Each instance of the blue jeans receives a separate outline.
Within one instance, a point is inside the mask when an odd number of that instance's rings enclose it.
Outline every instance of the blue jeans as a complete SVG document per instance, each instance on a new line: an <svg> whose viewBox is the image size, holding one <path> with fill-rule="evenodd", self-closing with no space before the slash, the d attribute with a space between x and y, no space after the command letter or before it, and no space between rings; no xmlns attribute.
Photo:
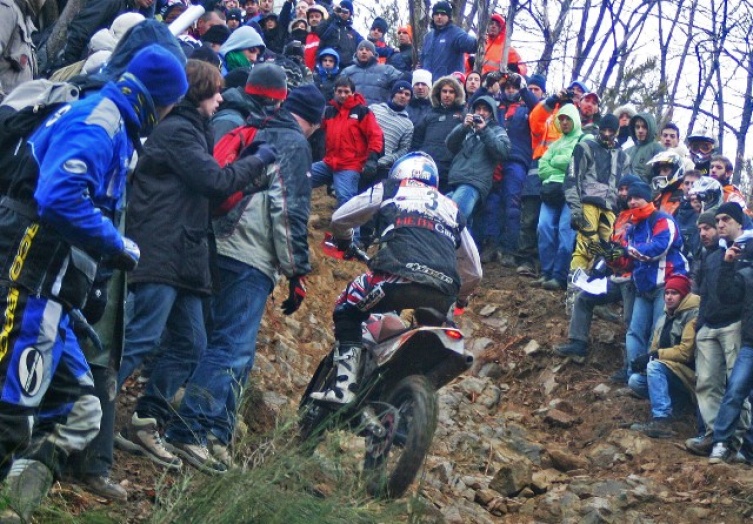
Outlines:
<svg viewBox="0 0 753 524"><path fill-rule="evenodd" d="M650 399L653 418L670 418L673 414L673 406L678 407L691 401L691 394L682 381L668 366L657 360L653 360L648 363L646 374L634 373L629 377L628 386L640 396Z"/></svg>
<svg viewBox="0 0 753 524"><path fill-rule="evenodd" d="M518 243L521 225L521 207L522 195L527 174L525 165L512 161L506 161L503 169L502 192L505 212L504 219L504 230L501 236L501 243L502 251L508 254L515 254L518 250Z"/></svg>
<svg viewBox="0 0 753 524"><path fill-rule="evenodd" d="M555 279L562 284L566 283L575 240L576 233L570 226L571 213L569 207L564 203L558 206L554 206L542 202L540 211L537 231L538 235L538 247L541 265L542 276Z"/></svg>
<svg viewBox="0 0 753 524"><path fill-rule="evenodd" d="M338 207L342 205L349 200L358 194L358 186L360 178L360 172L349 170L333 171L325 162L319 161L311 165L311 186L314 188L331 183L335 191Z"/></svg>
<svg viewBox="0 0 753 524"><path fill-rule="evenodd" d="M226 446L230 441L234 432L238 400L254 362L256 338L267 300L274 287L274 282L264 273L250 266L229 258L220 256L218 260L220 290L212 301L213 326L208 345L186 387L186 391L178 412L178 416L168 430L168 438L177 442L203 443L210 431Z"/></svg>
<svg viewBox="0 0 753 524"><path fill-rule="evenodd" d="M738 354L728 380L726 388L714 425L713 442L730 443L737 430L743 404L753 388L753 347L743 345Z"/></svg>
<svg viewBox="0 0 753 524"><path fill-rule="evenodd" d="M632 314L626 337L626 360L627 378L630 378L630 363L637 357L648 352L653 329L657 321L664 312L664 287L662 286L653 291L646 293L636 293Z"/></svg>
<svg viewBox="0 0 753 524"><path fill-rule="evenodd" d="M126 313L125 344L118 379L118 389L144 360L148 356L159 349L144 395L139 400L135 411L140 415L156 418L159 423L165 423L170 417L169 401L190 376L207 342L201 296L166 284L145 283L131 285L126 302Z"/></svg>
<svg viewBox="0 0 753 524"><path fill-rule="evenodd" d="M467 224L470 225L473 212L480 198L480 192L474 187L467 184L461 184L453 188L453 190L446 195L454 201L467 220Z"/></svg>

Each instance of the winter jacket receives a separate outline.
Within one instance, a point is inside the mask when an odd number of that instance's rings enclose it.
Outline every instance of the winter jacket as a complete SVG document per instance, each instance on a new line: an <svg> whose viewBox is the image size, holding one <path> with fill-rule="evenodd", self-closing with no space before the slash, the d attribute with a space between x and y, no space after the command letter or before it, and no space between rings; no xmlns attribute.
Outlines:
<svg viewBox="0 0 753 524"><path fill-rule="evenodd" d="M406 109L410 118L414 125L415 128L432 109L432 103L430 98L424 98L420 99L415 97L414 94Z"/></svg>
<svg viewBox="0 0 753 524"><path fill-rule="evenodd" d="M670 215L657 209L650 216L645 219L637 221L633 220L633 227L628 233L628 246L636 249L647 260L634 260L633 272L632 276L638 293L649 293L662 286L668 277L677 274L686 275L688 271L688 264L682 253L682 237L675 221Z"/></svg>
<svg viewBox="0 0 753 524"><path fill-rule="evenodd" d="M582 213L582 204L591 204L600 208L617 212L617 183L622 176L627 173L628 159L624 151L618 148L607 149L601 143L589 137L580 141L574 148L572 161L565 180L565 195L568 205L573 213Z"/></svg>
<svg viewBox="0 0 753 524"><path fill-rule="evenodd" d="M326 20L324 20L313 30L320 36L320 48L332 48L336 50L340 57L340 65L343 69L354 63L354 56L358 45L364 38L356 31L352 28L352 20L344 21L338 16L332 16Z"/></svg>
<svg viewBox="0 0 753 524"><path fill-rule="evenodd" d="M460 185L471 185L479 191L482 201L486 198L492 186L492 175L497 165L508 158L510 151L510 141L504 129L491 117L487 122L486 127L479 132L475 132L473 126L466 126L462 123L458 124L447 137L446 142L447 147L454 156L449 173L449 186L454 188ZM484 96L481 100L494 107L494 99Z"/></svg>
<svg viewBox="0 0 753 524"><path fill-rule="evenodd" d="M321 39L317 33L312 31L307 36L304 46L304 60L307 67L313 71L316 66L319 48Z"/></svg>
<svg viewBox="0 0 753 524"><path fill-rule="evenodd" d="M722 261L719 275L718 288L719 296L724 297L725 303L734 303L740 307L740 315L738 319L742 318L741 333L741 342L743 346L753 347L753 265L747 251L743 258L736 262L730 263Z"/></svg>
<svg viewBox="0 0 753 524"><path fill-rule="evenodd" d="M538 173L540 178L544 184L557 182L564 183L568 166L573 156L573 151L583 135L580 124L580 120L577 108L572 104L563 105L557 112L555 116L564 115L570 118L574 122L573 130L551 144L544 154L539 160L538 169ZM559 124L556 117L555 122L559 130Z"/></svg>
<svg viewBox="0 0 753 524"><path fill-rule="evenodd" d="M159 124L146 143L132 178L126 222L126 234L140 246L141 256L138 267L129 276L129 283L155 282L206 294L211 293L210 260L210 245L214 242L210 237L210 200L220 201L248 185L251 177L261 175L265 172L263 164L256 157L248 156L224 168L220 167L211 154L213 147L212 131L208 121L189 102L182 102Z"/></svg>
<svg viewBox="0 0 753 524"><path fill-rule="evenodd" d="M702 297L697 329L706 326L716 329L725 327L740 320L743 306L742 301L733 299L731 293L723 293L722 289L728 286L721 271L725 264L723 260L725 249L720 246L712 250L708 250L702 258L701 266L697 276L698 294ZM753 244L747 243L743 259L753 258Z"/></svg>
<svg viewBox="0 0 753 524"><path fill-rule="evenodd" d="M379 158L378 165L380 168L389 169L397 159L401 157L407 153L411 145L414 129L413 125L405 109L398 111L392 108L386 103L382 103L369 106L383 132L384 138L384 155Z"/></svg>
<svg viewBox="0 0 753 524"><path fill-rule="evenodd" d="M0 92L10 93L18 84L30 80L35 76L37 65L36 53L31 34L36 30L33 23L33 11L23 1L13 0L0 0ZM24 11L19 6L25 6Z"/></svg>
<svg viewBox="0 0 753 524"><path fill-rule="evenodd" d="M499 122L505 130L511 142L511 150L507 162L516 162L524 166L527 171L532 161L532 148L531 131L529 123L529 110L535 106L537 102L535 95L526 88L521 91L521 96L518 101L512 103L505 101L498 105L497 113Z"/></svg>
<svg viewBox="0 0 753 524"><path fill-rule="evenodd" d="M399 51L394 53L388 58L386 63L405 73L409 73L413 71L413 46L410 44L404 44L399 47Z"/></svg>
<svg viewBox="0 0 753 524"><path fill-rule="evenodd" d="M695 351L696 320L700 303L700 296L690 293L682 300L671 317L665 308L665 314L658 319L652 340L650 352L657 352L659 361L667 367L680 379L687 390L692 393L695 391L694 355ZM660 348L660 339L667 322L671 322L670 335L671 346Z"/></svg>
<svg viewBox="0 0 753 524"><path fill-rule="evenodd" d="M475 53L477 46L477 39L467 33L462 29L451 22L442 28L436 28L432 22L432 29L425 36L419 61L422 68L431 71L433 81L437 81L441 77L449 75L456 71L464 71L464 53Z"/></svg>
<svg viewBox="0 0 753 524"><path fill-rule="evenodd" d="M254 101L251 114L245 123L259 129L254 139L276 145L278 152L278 166L267 190L245 197L226 216L215 220L214 225L218 254L254 267L274 281L281 274L289 278L304 275L311 271L307 235L307 228L310 209L311 186L307 174L312 162L310 147L298 123L288 111L283 108L271 115L265 112L261 105Z"/></svg>
<svg viewBox="0 0 753 524"><path fill-rule="evenodd" d="M446 138L455 127L464 120L465 114L464 109L465 99L464 90L454 77L449 76L442 78L434 83L431 92L432 109L414 129L413 141L410 150L420 150L430 155L438 166L440 186L446 185L453 156L446 144ZM442 107L440 100L441 87L447 83L452 84L458 94L453 105L449 107Z"/></svg>
<svg viewBox="0 0 753 524"><path fill-rule="evenodd" d="M504 45L506 40L504 28L497 37L493 38L487 36L485 51L483 58L481 74L482 76L491 71L499 71L507 68L500 68ZM515 48L509 46L508 51L508 64L513 64L517 65L522 62L521 57ZM521 71L521 74L525 74L527 71Z"/></svg>
<svg viewBox="0 0 753 524"><path fill-rule="evenodd" d="M625 150L629 157L629 171L638 176L645 182L650 184L652 177L652 170L646 163L657 154L665 149L661 144L656 141L657 129L656 121L652 115L648 113L638 113L629 120L630 135L635 145ZM634 131L635 121L640 118L646 122L648 129L647 138L643 141L638 141Z"/></svg>
<svg viewBox="0 0 753 524"><path fill-rule="evenodd" d="M334 83L340 72L340 60L339 55L334 49L328 48L324 48L316 59L316 66L313 71L314 71L313 79L315 84L328 102L334 97ZM328 71L320 65L322 56L332 56L335 60L335 67Z"/></svg>
<svg viewBox="0 0 753 524"><path fill-rule="evenodd" d="M321 127L325 135L325 147L326 151L324 161L332 171L351 170L361 172L371 152L381 155L383 148L383 133L372 111L369 110L362 95L357 92L346 100L344 104L339 104L334 100L330 101L325 111Z"/></svg>
<svg viewBox="0 0 753 524"><path fill-rule="evenodd" d="M243 125L245 120L249 115L255 104L249 95L246 94L243 87L226 89L222 94L223 100L217 111L212 118L213 139L216 144L222 137L234 129Z"/></svg>
<svg viewBox="0 0 753 524"><path fill-rule="evenodd" d="M390 100L390 93L392 84L396 81L403 77L403 73L391 66L378 63L376 57L371 57L365 64L357 60L351 65L342 70L341 75L350 78L354 83L358 92L362 94L368 105L385 102Z"/></svg>

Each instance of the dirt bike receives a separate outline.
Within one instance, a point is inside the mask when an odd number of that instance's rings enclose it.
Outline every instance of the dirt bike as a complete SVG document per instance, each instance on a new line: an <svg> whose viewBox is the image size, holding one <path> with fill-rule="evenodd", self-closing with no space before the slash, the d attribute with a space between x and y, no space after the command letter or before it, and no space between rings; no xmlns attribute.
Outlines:
<svg viewBox="0 0 753 524"><path fill-rule="evenodd" d="M415 309L413 324L407 324L395 313L372 314L363 326L364 353L357 397L353 403L343 406L312 400L309 396L312 392L325 390L334 383L336 366L332 352L321 361L302 398L299 408L299 437L313 449L323 437L325 430L345 426L366 439L365 457L363 469L367 491L371 496L394 498L400 497L410 486L421 467L431 444L436 427L438 410L436 391L467 370L474 360L464 347L464 338L460 330L447 324L445 316L434 309Z"/></svg>

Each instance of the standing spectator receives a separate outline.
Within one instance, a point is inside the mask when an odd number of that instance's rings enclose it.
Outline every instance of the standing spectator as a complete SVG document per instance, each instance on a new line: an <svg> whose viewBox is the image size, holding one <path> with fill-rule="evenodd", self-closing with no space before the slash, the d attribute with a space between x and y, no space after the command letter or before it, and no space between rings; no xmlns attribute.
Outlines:
<svg viewBox="0 0 753 524"><path fill-rule="evenodd" d="M481 75L475 71L471 71L466 77L464 85L465 90L467 99L470 100L473 95L477 92L481 85Z"/></svg>
<svg viewBox="0 0 753 524"><path fill-rule="evenodd" d="M262 35L267 48L271 51L277 54L282 54L284 46L288 36L287 27L280 24L278 14L271 12L264 15L259 22L262 28Z"/></svg>
<svg viewBox="0 0 753 524"><path fill-rule="evenodd" d="M328 19L328 11L322 6L317 4L311 6L307 9L306 16L310 29L308 34L304 43L304 60L307 67L312 70L315 68L316 60L320 46L320 38L317 27L324 21Z"/></svg>
<svg viewBox="0 0 753 524"><path fill-rule="evenodd" d="M194 37L200 40L207 32L212 27L219 25L226 25L225 14L219 11L213 10L207 12L200 16L196 23L196 28L194 33Z"/></svg>
<svg viewBox="0 0 753 524"><path fill-rule="evenodd" d="M651 114L645 113L639 113L630 119L630 132L634 145L626 150L629 157L629 168L632 173L638 176L645 182L650 185L651 181L651 169L647 162L664 149L664 147L656 141L657 128L655 120Z"/></svg>
<svg viewBox="0 0 753 524"><path fill-rule="evenodd" d="M619 130L617 136L617 142L619 147L626 149L634 145L633 141L630 135L630 120L638 113L632 104L626 104L616 108L612 114L619 119Z"/></svg>
<svg viewBox="0 0 753 524"><path fill-rule="evenodd" d="M233 31L242 25L243 21L243 12L239 9L229 9L226 14L226 27Z"/></svg>
<svg viewBox="0 0 753 524"><path fill-rule="evenodd" d="M339 6L334 9L334 15L325 21L316 26L312 26L312 31L314 31L320 36L320 47L325 48L332 48L336 50L340 56L341 64L341 68L345 68L351 65L354 61L354 56L358 45L364 38L352 27L353 23L353 3L349 0L341 0Z"/></svg>
<svg viewBox="0 0 753 524"><path fill-rule="evenodd" d="M689 151L685 145L680 142L680 131L678 126L672 122L668 122L662 127L659 138L660 142L665 149L670 150L678 154L683 159L685 170L690 170L695 168L693 161L691 160Z"/></svg>
<svg viewBox="0 0 753 524"><path fill-rule="evenodd" d="M387 63L387 59L395 53L395 50L385 42L384 37L389 30L389 26L386 20L381 17L376 17L372 23L372 24L366 39L374 44L378 63L383 64Z"/></svg>
<svg viewBox="0 0 753 524"><path fill-rule="evenodd" d="M237 411L255 357L256 337L269 296L281 274L288 279L289 296L281 305L284 315L291 315L301 306L306 294L305 277L311 270L307 237L311 190L307 174L312 158L307 140L318 126L324 107L324 99L314 85L308 84L292 90L282 109L266 103L257 103L246 123L258 129L255 139L278 147L278 163L267 190L242 199L223 217L215 220L214 229L217 239L219 289L214 296L211 305L213 328L207 347L186 387L186 392L166 434L167 440L184 459L201 470L220 471L232 465L230 447L235 430Z"/></svg>
<svg viewBox="0 0 753 524"><path fill-rule="evenodd" d="M677 225L671 215L657 209L651 201L651 191L649 186L643 182L636 182L628 189L628 205L632 211L631 222L632 228L628 233L627 255L633 259L632 279L635 286L636 296L626 338L627 366L639 356L646 353L654 326L662 313L664 304L664 284L672 275L687 275L688 269L687 262L682 253L682 238Z"/></svg>
<svg viewBox="0 0 753 524"><path fill-rule="evenodd" d="M234 31L226 41L220 48L219 54L223 61L223 73L226 75L236 69L243 69L247 71L251 64L257 61L258 57L263 54L266 46L263 40L257 31L252 28L247 26L243 26Z"/></svg>
<svg viewBox="0 0 753 524"><path fill-rule="evenodd" d="M259 10L259 4L258 0L244 0L243 4L244 12L244 25L246 25L258 14Z"/></svg>
<svg viewBox="0 0 753 524"><path fill-rule="evenodd" d="M710 158L709 175L721 183L723 194L723 201L736 203L741 206L746 213L748 212L745 197L740 189L732 184L733 168L732 162L726 157L721 155L715 155Z"/></svg>
<svg viewBox="0 0 753 524"><path fill-rule="evenodd" d="M373 113L367 106L364 97L356 91L353 81L341 75L335 82L334 99L327 105L321 127L325 135L325 155L324 160L311 165L311 180L312 188L327 184L333 183L338 205L342 205L358 193L358 186L362 170L366 176L375 176L377 169L377 162L383 150L383 133L376 120Z"/></svg>
<svg viewBox="0 0 753 524"><path fill-rule="evenodd" d="M439 192L446 195L448 189L448 178L450 167L454 156L448 148L445 141L450 132L465 119L464 107L465 103L464 90L458 81L452 75L441 78L434 83L431 90L431 97L432 109L415 127L411 151L419 150L429 154L436 163L439 174Z"/></svg>
<svg viewBox="0 0 753 524"><path fill-rule="evenodd" d="M526 74L526 69L517 50L512 47L508 47L508 57L506 66L502 68L502 59L506 38L506 21L502 15L496 13L491 16L486 29L486 43L485 52L482 62L481 75L485 74L491 71L507 70L512 70L524 75Z"/></svg>
<svg viewBox="0 0 753 524"><path fill-rule="evenodd" d="M334 83L340 72L339 63L339 55L334 49L328 48L324 48L319 54L314 72L313 79L315 84L325 98L327 102L331 101L334 95Z"/></svg>
<svg viewBox="0 0 753 524"><path fill-rule="evenodd" d="M741 346L741 325L743 302L731 298L736 295L722 293L722 289L730 287L721 283L725 254L725 249L716 249L705 255L697 277L701 304L697 323L696 392L699 408L705 427L705 433L686 441L685 445L690 452L707 457L712 450L714 429L721 403ZM743 233L744 214L739 205L730 202L721 205L715 212L716 228L719 236L729 248ZM727 442L728 446L739 449L743 432L750 424L750 405L746 400L743 405L740 420L736 430ZM743 249L742 258L749 259L753 253L753 243L747 242ZM734 272L738 263L732 260L726 273Z"/></svg>
<svg viewBox="0 0 753 524"><path fill-rule="evenodd" d="M3 396L0 406L0 467L6 483L4 494L10 509L3 515L13 522L28 522L62 469L70 453L82 450L97 434L102 413L89 366L78 343L68 310L82 308L92 283L85 285L85 275L93 276L102 257L113 268L132 271L139 262L139 246L122 236L107 215L114 216L121 203L129 163L141 133L146 135L186 92L187 84L182 63L160 45L149 45L134 56L124 75L98 92L54 114L28 140L28 160L16 176L37 181L27 194L11 192L0 208L0 245L6 261L2 273L9 276L0 295L6 332L4 346L8 352L0 368ZM20 363L25 359L39 366L32 371ZM13 253L25 253L20 263ZM36 373L41 381L29 380Z"/></svg>
<svg viewBox="0 0 753 524"><path fill-rule="evenodd" d="M599 131L600 117L599 111L600 99L597 93L593 92L584 93L576 104L579 110L582 129L585 134L597 136Z"/></svg>
<svg viewBox="0 0 753 524"><path fill-rule="evenodd" d="M398 51L392 54L386 62L404 73L410 73L413 69L413 64L414 60L413 55L414 51L413 46L413 35L411 26L408 25L404 26L400 26L397 31L398 47Z"/></svg>
<svg viewBox="0 0 753 524"><path fill-rule="evenodd" d="M138 401L132 417L117 439L120 448L141 454L166 467L180 467L181 461L163 446L159 432L171 417L170 400L189 377L206 344L202 302L211 294L210 237L206 226L210 220L210 200L220 201L245 187L256 191L266 186L266 165L275 161L274 149L262 145L257 152L221 169L212 155L213 142L208 121L219 104L222 81L219 71L208 63L190 60L186 68L190 87L185 98L157 128L145 145L132 179L125 231L140 245L142 256L139 266L129 279L128 311L123 355L118 380L119 389L146 358L153 354L155 362L144 394Z"/></svg>
<svg viewBox="0 0 753 524"><path fill-rule="evenodd" d="M650 400L652 419L646 423L631 425L632 430L641 432L652 438L670 438L676 435L670 425L678 407L693 405L695 380L694 365L696 322L700 300L698 296L690 292L691 284L685 275L673 275L666 280L664 294L665 313L658 319L649 351L633 360L631 364L633 373L629 380L629 387L640 396Z"/></svg>
<svg viewBox="0 0 753 524"><path fill-rule="evenodd" d="M538 249L541 260L541 277L534 282L549 290L560 290L566 288L570 261L575 243L575 232L571 227L571 212L565 201L564 184L568 167L572 158L574 149L583 136L580 125L580 120L577 109L571 104L566 104L557 111L557 122L562 133L562 137L553 143L539 160L538 173L542 182L541 191L541 209L538 224Z"/></svg>
<svg viewBox="0 0 753 524"><path fill-rule="evenodd" d="M602 119L598 139L581 140L574 149L572 165L565 180L565 197L571 213L571 222L573 229L577 231L576 244L570 267L571 271L588 268L593 257L589 252L589 245L608 241L613 229L617 199L617 183L627 171L628 161L626 153L616 146L616 134L618 130L618 119L609 113ZM651 201L650 190L647 201Z"/></svg>
<svg viewBox="0 0 753 524"><path fill-rule="evenodd" d="M471 108L472 114L467 114L463 122L457 125L447 137L446 141L447 147L454 156L449 173L449 185L451 192L446 195L453 200L470 223L476 205L485 200L491 189L493 172L498 164L507 159L510 152L510 141L504 129L496 121L496 103L491 97L483 96L476 99Z"/></svg>
<svg viewBox="0 0 753 524"><path fill-rule="evenodd" d="M10 93L17 85L35 77L37 70L37 60L34 45L30 36L36 31L33 20L38 14L43 2L7 0L0 0L0 12L4 14L0 18L0 100L3 93Z"/></svg>
<svg viewBox="0 0 753 524"><path fill-rule="evenodd" d="M472 53L476 51L477 45L477 39L469 35L461 28L452 23L452 6L449 2L442 0L433 5L432 12L431 30L425 36L419 61L420 67L430 71L434 81L444 76L449 75L456 71L464 71L464 53Z"/></svg>
<svg viewBox="0 0 753 524"><path fill-rule="evenodd" d="M374 44L368 40L362 40L357 47L355 62L342 70L341 76L352 79L357 91L363 95L368 105L384 102L390 100L390 91L393 84L402 77L403 73L391 66L378 63Z"/></svg>
<svg viewBox="0 0 753 524"><path fill-rule="evenodd" d="M432 102L430 97L432 81L430 72L422 69L416 69L412 75L412 80L413 96L407 108L409 116L415 128L432 109Z"/></svg>

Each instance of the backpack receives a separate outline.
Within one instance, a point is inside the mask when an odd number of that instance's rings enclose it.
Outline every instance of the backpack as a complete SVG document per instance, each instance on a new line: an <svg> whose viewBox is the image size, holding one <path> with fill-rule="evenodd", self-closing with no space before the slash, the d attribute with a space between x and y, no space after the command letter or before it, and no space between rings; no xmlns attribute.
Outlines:
<svg viewBox="0 0 753 524"><path fill-rule="evenodd" d="M56 111L66 105L79 99L81 90L77 85L67 82L53 82L43 78L22 83L7 95L0 106L0 195L8 194L18 167L22 162L27 152L26 141L39 126Z"/></svg>
<svg viewBox="0 0 753 524"><path fill-rule="evenodd" d="M241 126L223 136L215 146L213 153L215 160L219 163L220 167L224 167L232 163L238 159L243 151L253 142L258 129L250 126ZM215 216L227 214L243 197L243 191L238 191L226 199L214 212Z"/></svg>

